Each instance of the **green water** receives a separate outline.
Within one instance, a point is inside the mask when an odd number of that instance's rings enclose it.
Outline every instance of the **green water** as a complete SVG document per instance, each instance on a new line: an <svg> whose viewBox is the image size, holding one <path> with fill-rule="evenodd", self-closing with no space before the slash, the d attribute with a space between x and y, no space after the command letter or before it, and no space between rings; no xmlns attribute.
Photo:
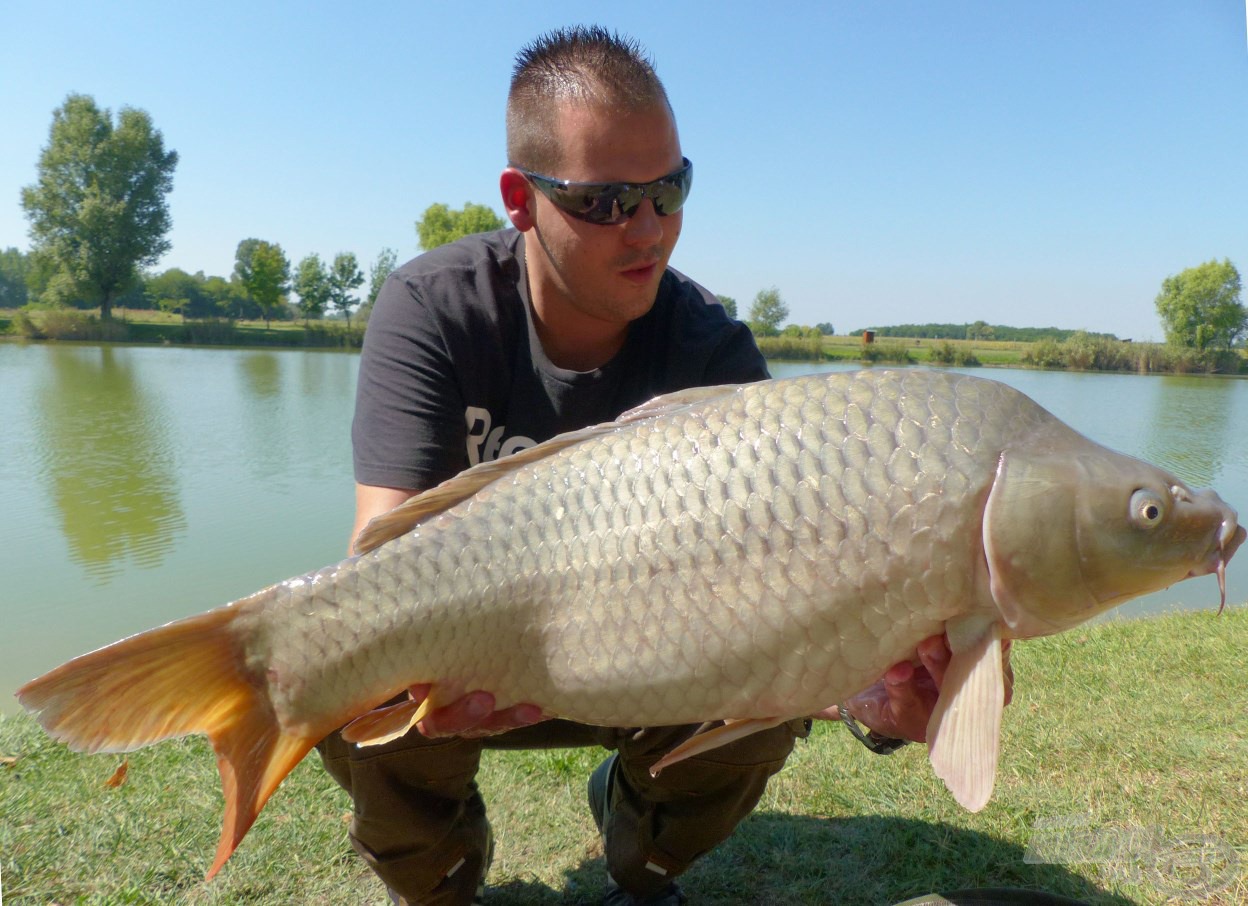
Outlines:
<svg viewBox="0 0 1248 906"><path fill-rule="evenodd" d="M353 352L0 344L0 714L14 711L11 691L24 681L83 651L143 629L229 601L268 584L334 562L345 552L353 505L349 434L358 358ZM1248 512L1248 381L987 370L976 373L1014 384L1084 433L1110 446L1165 466L1198 486L1212 485L1231 503ZM1215 580L1204 577L1127 606L1135 614L1173 607L1216 607ZM1248 559L1232 565L1228 598L1237 604L1248 599ZM812 370L809 366L777 366L777 377Z"/></svg>

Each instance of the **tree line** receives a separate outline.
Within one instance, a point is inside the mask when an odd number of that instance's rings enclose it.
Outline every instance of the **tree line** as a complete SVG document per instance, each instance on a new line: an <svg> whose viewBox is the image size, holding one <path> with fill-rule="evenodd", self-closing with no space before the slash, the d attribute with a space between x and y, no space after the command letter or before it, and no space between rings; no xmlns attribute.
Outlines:
<svg viewBox="0 0 1248 906"><path fill-rule="evenodd" d="M884 325L875 325L850 331L850 336L861 336L867 329L882 337L942 340L992 340L1018 342L1036 342L1042 340L1063 341L1083 331L1053 327L1016 327L1005 325L989 324L981 320L971 323L939 323ZM1112 334L1091 334L1095 336L1116 339Z"/></svg>
<svg viewBox="0 0 1248 906"><path fill-rule="evenodd" d="M30 223L31 252L9 248L0 253L0 307L19 308L32 302L49 307L99 308L102 320L109 320L115 304L133 308L161 308L189 318L302 317L307 321L335 314L350 320L357 306L366 312L398 257L392 249L383 249L370 269L368 295L362 300L355 295L366 278L353 252L339 252L329 261L308 254L293 267L279 243L249 237L237 245L234 270L229 279L172 268L158 274L149 271L171 247L167 236L171 223L167 202L178 160L144 110L123 106L116 119L87 95L73 93L54 112L48 140L39 157L36 182L22 189L21 204ZM1248 334L1248 309L1241 303L1241 275L1228 259L1209 261L1166 278L1154 304L1170 345L1199 350L1228 351ZM977 321L971 324L911 324L869 328L885 336L941 339L1065 341L1078 332L1053 328L1017 328ZM507 222L485 206L467 203L458 212L442 204L432 204L415 224L421 248L428 250L468 234L501 228ZM759 338L784 336L812 340L834 333L832 323L782 326L790 313L776 286L757 293L746 321ZM733 318L737 317L736 300L723 295L717 298Z"/></svg>
<svg viewBox="0 0 1248 906"><path fill-rule="evenodd" d="M338 252L329 260L312 253L293 265L278 242L247 237L237 245L233 273L228 277L170 268L160 273L150 270L170 249L171 219L167 202L179 158L145 111L123 106L116 117L85 94L72 94L53 113L48 140L38 159L36 183L22 189L21 204L29 221L32 247L28 254L14 247L0 252L0 307L99 308L101 320L110 320L115 307L165 310L189 319L225 318L302 319L308 321L338 314L349 322L358 308L365 316L385 279L397 264L397 252L384 248L369 270L366 297L355 295L367 279L353 252ZM420 245L427 249L470 233L499 227L505 223L486 206L467 204L460 212L435 203L416 224Z"/></svg>
<svg viewBox="0 0 1248 906"><path fill-rule="evenodd" d="M1167 346L1212 353L1228 351L1243 343L1248 334L1248 308L1241 302L1242 284L1238 270L1229 259L1214 259L1164 278L1160 291L1154 300L1154 307L1162 324ZM859 335L870 329L880 336L899 338L993 340L1035 343L1098 340L1118 341L1114 334L1055 328L1023 328L988 324L982 320L967 324L937 323L880 326L854 330L850 335Z"/></svg>

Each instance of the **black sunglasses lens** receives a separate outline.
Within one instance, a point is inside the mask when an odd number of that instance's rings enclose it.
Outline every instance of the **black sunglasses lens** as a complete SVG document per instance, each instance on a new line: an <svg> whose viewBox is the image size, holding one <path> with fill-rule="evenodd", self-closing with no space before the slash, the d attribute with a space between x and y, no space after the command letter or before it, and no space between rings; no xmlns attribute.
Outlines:
<svg viewBox="0 0 1248 906"><path fill-rule="evenodd" d="M691 186L691 170L686 162L686 167L677 173L645 185L625 184L560 184L545 177L530 176L547 197L570 215L596 225L614 225L627 220L635 214L644 198L650 196L657 215L665 216L679 212L687 197Z"/></svg>
<svg viewBox="0 0 1248 906"><path fill-rule="evenodd" d="M659 216L666 216L678 212L682 206L687 196L687 192L683 180L666 182L656 187L651 196L656 212Z"/></svg>

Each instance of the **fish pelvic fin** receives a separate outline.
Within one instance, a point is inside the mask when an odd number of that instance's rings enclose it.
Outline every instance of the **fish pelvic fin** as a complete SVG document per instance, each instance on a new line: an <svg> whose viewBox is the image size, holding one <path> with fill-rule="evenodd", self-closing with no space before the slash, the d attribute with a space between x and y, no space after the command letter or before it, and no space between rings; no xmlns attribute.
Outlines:
<svg viewBox="0 0 1248 906"><path fill-rule="evenodd" d="M208 736L215 751L225 799L224 821L215 859L205 878L212 879L233 852L274 790L321 736L284 732L268 698L264 675L257 676L247 668L240 642L231 625L238 614L236 607L224 607L130 637L74 659L19 688L17 698L49 734L78 752L128 752L162 740L200 733Z"/></svg>
<svg viewBox="0 0 1248 906"><path fill-rule="evenodd" d="M398 703L370 711L353 720L342 728L341 735L344 740L362 747L381 745L399 739L413 729L432 707L432 697L428 696L418 701L409 698Z"/></svg>
<svg viewBox="0 0 1248 906"><path fill-rule="evenodd" d="M736 741L757 732L774 727L784 722L785 718L752 718L750 719L728 719L723 724L699 732L675 747L658 760L650 769L651 776L656 777L664 769L693 756L704 753Z"/></svg>
<svg viewBox="0 0 1248 906"><path fill-rule="evenodd" d="M978 812L988 803L994 787L999 754L1001 725L1004 706L1004 672L1002 662L1001 623L984 617L972 617L952 622L947 627L952 653L939 696L927 727L930 761L937 776L941 778L958 803L972 812Z"/></svg>

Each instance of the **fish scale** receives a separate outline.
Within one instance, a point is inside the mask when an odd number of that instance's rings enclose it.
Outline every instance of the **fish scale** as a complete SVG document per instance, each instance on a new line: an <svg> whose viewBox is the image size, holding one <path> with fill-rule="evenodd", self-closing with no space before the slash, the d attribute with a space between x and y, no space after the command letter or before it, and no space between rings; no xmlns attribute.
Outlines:
<svg viewBox="0 0 1248 906"><path fill-rule="evenodd" d="M952 658L927 730L932 765L961 804L980 809L992 792L1003 703L1001 640L1060 632L1136 595L1223 568L1245 536L1234 511L1209 491L1192 491L1172 475L1094 444L1010 387L970 376L916 370L835 374L686 391L659 398L621 417L473 468L374 521L358 540L363 554L212 611L140 634L71 661L19 689L18 697L52 735L86 751L123 751L173 736L206 732L218 754L228 807L212 875L225 862L282 778L317 740L356 717L343 734L369 745L396 737L418 720L424 706L408 700L368 713L410 686L428 686L435 705L477 689L492 692L498 707L534 703L548 715L613 727L730 721L665 755L656 769L784 719L811 714L865 689L896 663L914 658L919 641L944 632Z"/></svg>

